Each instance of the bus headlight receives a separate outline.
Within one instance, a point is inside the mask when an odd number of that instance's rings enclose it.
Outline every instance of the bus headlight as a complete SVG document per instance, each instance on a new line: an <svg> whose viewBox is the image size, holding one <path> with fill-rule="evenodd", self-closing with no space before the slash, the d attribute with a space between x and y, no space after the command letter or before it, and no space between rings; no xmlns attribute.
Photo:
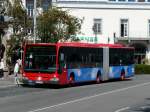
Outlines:
<svg viewBox="0 0 150 112"><path fill-rule="evenodd" d="M42 77L38 77L37 80L42 80Z"/></svg>

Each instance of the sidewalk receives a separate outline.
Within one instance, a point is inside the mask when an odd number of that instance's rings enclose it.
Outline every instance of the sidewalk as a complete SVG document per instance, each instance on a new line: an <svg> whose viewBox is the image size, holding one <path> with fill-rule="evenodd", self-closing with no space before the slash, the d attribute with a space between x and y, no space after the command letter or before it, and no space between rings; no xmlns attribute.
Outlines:
<svg viewBox="0 0 150 112"><path fill-rule="evenodd" d="M16 85L14 83L14 76L12 75L7 75L7 72L4 72L4 77L2 78L0 78L0 88L11 86L12 86Z"/></svg>

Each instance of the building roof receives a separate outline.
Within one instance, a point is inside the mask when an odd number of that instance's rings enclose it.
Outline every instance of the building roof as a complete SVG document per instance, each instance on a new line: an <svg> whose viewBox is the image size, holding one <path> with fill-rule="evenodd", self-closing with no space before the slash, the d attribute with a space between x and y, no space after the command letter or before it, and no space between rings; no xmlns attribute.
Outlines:
<svg viewBox="0 0 150 112"><path fill-rule="evenodd" d="M128 0L127 0L123 2L117 1L119 0L114 1L104 0L57 0L56 5L57 3L57 7L66 8L71 8L86 9L127 9L142 10L150 10L150 2L147 1L143 2L137 2L139 1L132 2L128 2Z"/></svg>

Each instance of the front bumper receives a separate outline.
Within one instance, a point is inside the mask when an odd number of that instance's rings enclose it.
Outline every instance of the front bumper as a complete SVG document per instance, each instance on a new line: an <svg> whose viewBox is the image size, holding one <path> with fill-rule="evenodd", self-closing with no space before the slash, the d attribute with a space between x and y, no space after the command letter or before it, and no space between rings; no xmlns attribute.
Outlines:
<svg viewBox="0 0 150 112"><path fill-rule="evenodd" d="M31 85L44 84L57 84L58 86L59 82L58 80L51 80L47 81L39 80L34 80L22 79L22 83L25 84Z"/></svg>

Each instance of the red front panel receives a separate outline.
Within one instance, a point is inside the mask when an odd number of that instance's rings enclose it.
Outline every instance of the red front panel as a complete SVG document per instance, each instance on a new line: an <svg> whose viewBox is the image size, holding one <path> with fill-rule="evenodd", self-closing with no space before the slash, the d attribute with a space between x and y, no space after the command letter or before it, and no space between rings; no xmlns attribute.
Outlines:
<svg viewBox="0 0 150 112"><path fill-rule="evenodd" d="M44 81L48 81L52 78L53 78L55 74L41 73L25 73L25 77L26 77L30 80L36 81L37 79L38 81L38 77L41 77L41 80Z"/></svg>
<svg viewBox="0 0 150 112"><path fill-rule="evenodd" d="M58 79L59 80L59 75L54 73L53 74L45 73L23 73L23 78L29 81L34 81L34 82L38 81L42 81L44 83L52 83L50 82L54 79ZM58 85L60 82L60 81L58 81Z"/></svg>
<svg viewBox="0 0 150 112"><path fill-rule="evenodd" d="M52 80L57 78L59 80L57 84L64 85L68 83L67 76L67 71L65 70L63 70L62 74L52 73L54 74L44 73L22 73L25 75L23 77L30 81L34 81L34 82L38 81L42 81L43 83L47 83L51 84L51 82Z"/></svg>

